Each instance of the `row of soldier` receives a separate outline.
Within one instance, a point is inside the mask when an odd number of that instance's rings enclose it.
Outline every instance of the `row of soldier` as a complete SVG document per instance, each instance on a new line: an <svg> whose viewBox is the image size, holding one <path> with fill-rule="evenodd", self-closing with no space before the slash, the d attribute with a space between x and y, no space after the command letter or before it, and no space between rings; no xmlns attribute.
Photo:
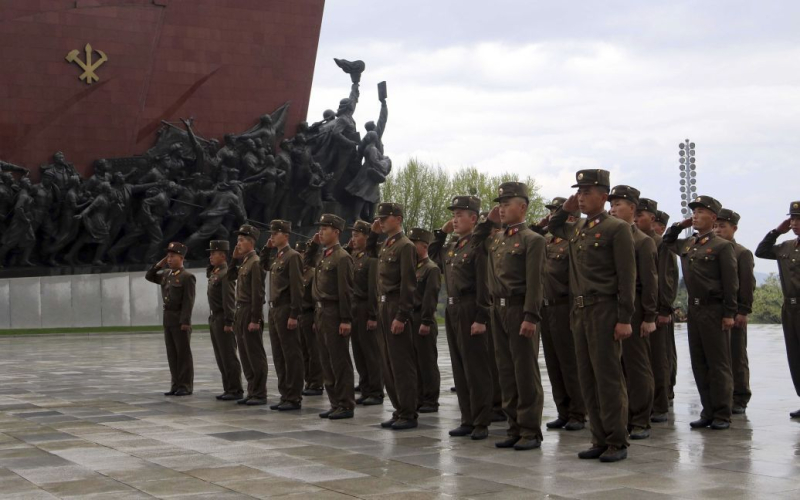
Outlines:
<svg viewBox="0 0 800 500"><path fill-rule="evenodd" d="M436 412L439 394L435 315L441 281L446 287L445 327L462 421L449 435L485 439L499 408L508 424L507 435L496 447L527 451L541 446L544 397L537 358L540 334L558 415L547 427L582 430L588 417L593 442L578 457L612 463L626 458L629 439L648 439L652 423L667 422L675 383L676 360L672 317L677 285L677 257L681 260L689 297L688 320L689 352L703 411L692 428L729 429L732 413L744 413L750 397L745 331L754 287L752 253L734 242L739 216L711 197L701 196L691 202L692 218L665 228L669 217L631 186L611 186L609 172L602 170L578 171L575 196L553 199L550 215L530 228L525 222L529 199L526 185L510 181L499 186L496 208L480 217L480 200L473 196L456 196L449 207L453 218L434 233L418 227L403 233L403 207L394 203L380 203L374 223L359 221L351 228L353 237L345 248L339 243L346 221L333 214L321 216L319 233L300 252L289 247L290 223L273 220L269 242L257 253L258 228L242 225L228 268L226 242L212 242L209 273L212 337L225 391L218 398L246 405L266 405L267 362L262 338L265 277L269 271L269 334L281 400L270 408L280 411L300 410L303 396L327 393L331 408L319 417L333 419L352 418L356 404L382 404L384 387L395 412L380 426L396 430L416 428L419 413ZM162 285L166 342L172 377L171 395L191 395L190 323L184 306L193 300L194 278L180 266L187 247L171 242L168 252L170 271L160 272L166 260L150 269L147 278ZM788 218L759 245L758 256L778 259L786 298L784 316L787 350L796 388L800 389L797 240L775 245L778 236L791 229L800 236L800 203L794 202ZM349 349L351 337L361 396L355 400L354 371ZM246 393L240 384L237 345L247 383ZM693 226L695 234L681 239L681 232Z"/></svg>

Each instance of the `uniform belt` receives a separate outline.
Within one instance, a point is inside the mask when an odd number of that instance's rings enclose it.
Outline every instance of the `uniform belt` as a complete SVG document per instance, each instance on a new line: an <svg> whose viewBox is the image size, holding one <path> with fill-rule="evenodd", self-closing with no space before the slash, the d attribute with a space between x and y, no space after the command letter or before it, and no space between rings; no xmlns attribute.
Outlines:
<svg viewBox="0 0 800 500"><path fill-rule="evenodd" d="M313 313L315 309L314 307L309 307L311 308L303 308L302 311L303 314L312 313Z"/></svg>
<svg viewBox="0 0 800 500"><path fill-rule="evenodd" d="M270 301L269 303L269 307L273 308L291 304L291 299L288 297L281 297L274 301Z"/></svg>
<svg viewBox="0 0 800 500"><path fill-rule="evenodd" d="M690 306L691 305L700 306L713 305L717 305L722 304L722 299L714 298L707 298L703 299L699 298L689 298L688 302Z"/></svg>
<svg viewBox="0 0 800 500"><path fill-rule="evenodd" d="M399 292L393 292L379 296L379 302L384 303L389 299L395 298L399 296Z"/></svg>
<svg viewBox="0 0 800 500"><path fill-rule="evenodd" d="M565 296L552 299L544 299L543 304L546 307L551 307L559 305L569 304L570 300L569 296Z"/></svg>
<svg viewBox="0 0 800 500"><path fill-rule="evenodd" d="M251 302L236 301L236 307L239 308L244 307L248 307L252 306Z"/></svg>
<svg viewBox="0 0 800 500"><path fill-rule="evenodd" d="M219 309L217 310L210 310L210 314L213 316L219 316L224 314L224 309Z"/></svg>
<svg viewBox="0 0 800 500"><path fill-rule="evenodd" d="M518 295L510 297L494 297L493 300L494 304L503 307L524 305L525 299L525 295Z"/></svg>
<svg viewBox="0 0 800 500"><path fill-rule="evenodd" d="M615 295L611 295L591 294L593 295L576 296L574 299L574 306L577 308L583 308L597 303L615 301L619 298Z"/></svg>
<svg viewBox="0 0 800 500"><path fill-rule="evenodd" d="M796 297L785 297L784 300L784 304L788 307L797 307L800 303L800 298Z"/></svg>
<svg viewBox="0 0 800 500"><path fill-rule="evenodd" d="M339 301L337 300L330 299L328 300L320 300L315 302L316 307L318 308L322 308L326 306L331 306L338 305Z"/></svg>
<svg viewBox="0 0 800 500"><path fill-rule="evenodd" d="M448 297L447 302L448 305L454 305L473 301L476 299L476 295L470 294L471 295L456 296L452 297Z"/></svg>

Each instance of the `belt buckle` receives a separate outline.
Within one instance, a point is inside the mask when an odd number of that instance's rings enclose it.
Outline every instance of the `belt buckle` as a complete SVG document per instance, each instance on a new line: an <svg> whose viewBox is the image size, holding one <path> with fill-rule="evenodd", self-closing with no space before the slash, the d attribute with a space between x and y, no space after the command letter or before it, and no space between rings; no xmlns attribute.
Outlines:
<svg viewBox="0 0 800 500"><path fill-rule="evenodd" d="M317 309L318 308L320 308L321 310L322 306L322 302L316 302Z"/></svg>
<svg viewBox="0 0 800 500"><path fill-rule="evenodd" d="M386 295L381 295L380 300L381 303L385 303L386 301Z"/></svg>
<svg viewBox="0 0 800 500"><path fill-rule="evenodd" d="M584 296L577 296L575 299L575 301L576 307L580 308L584 308L585 306L584 300Z"/></svg>
<svg viewBox="0 0 800 500"><path fill-rule="evenodd" d="M448 297L448 305L454 305L455 301L454 303L454 297Z"/></svg>
<svg viewBox="0 0 800 500"><path fill-rule="evenodd" d="M696 298L694 299L693 300L693 304L697 306L701 305L701 299L697 298Z"/></svg>
<svg viewBox="0 0 800 500"><path fill-rule="evenodd" d="M546 299L544 299L544 306L549 306L550 304L548 300Z"/></svg>
<svg viewBox="0 0 800 500"><path fill-rule="evenodd" d="M507 304L507 300L504 298L500 298L500 306L505 307Z"/></svg>
<svg viewBox="0 0 800 500"><path fill-rule="evenodd" d="M797 298L795 297L793 297L789 299L790 305L797 305Z"/></svg>

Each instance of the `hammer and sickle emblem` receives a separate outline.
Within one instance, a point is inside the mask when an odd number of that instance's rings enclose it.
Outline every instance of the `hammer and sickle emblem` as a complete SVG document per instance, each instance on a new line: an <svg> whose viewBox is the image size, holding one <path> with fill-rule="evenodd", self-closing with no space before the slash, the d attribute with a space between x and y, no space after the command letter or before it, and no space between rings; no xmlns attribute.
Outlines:
<svg viewBox="0 0 800 500"><path fill-rule="evenodd" d="M78 50L72 50L66 55L66 60L71 63L75 63L85 71L80 76L80 80L84 81L88 84L99 81L99 78L95 72L96 68L97 69L109 59L104 52L99 50L94 50L88 42L85 47L85 51L86 55L85 62L80 59ZM100 55L100 59L95 62L92 61L92 52L96 52Z"/></svg>

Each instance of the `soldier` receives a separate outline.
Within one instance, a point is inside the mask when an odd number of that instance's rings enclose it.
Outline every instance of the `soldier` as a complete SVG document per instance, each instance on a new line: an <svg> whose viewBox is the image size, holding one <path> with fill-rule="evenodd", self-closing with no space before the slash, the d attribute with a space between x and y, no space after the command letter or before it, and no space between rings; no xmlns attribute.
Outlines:
<svg viewBox="0 0 800 500"><path fill-rule="evenodd" d="M301 314L303 289L302 276L302 260L299 253L292 249L289 244L289 236L291 232L291 222L283 220L273 220L270 224L271 236L261 252L261 264L270 274L269 330L270 340L280 396L280 402L269 407L274 410L283 411L299 410L301 406L304 381L303 357L297 318ZM276 249L276 256L272 256L272 249Z"/></svg>
<svg viewBox="0 0 800 500"><path fill-rule="evenodd" d="M255 245L261 233L256 227L244 224L236 231L237 241L233 254L234 263L228 269L229 281L236 281L236 309L234 317L234 330L241 359L241 364L247 383L247 395L236 404L254 406L265 405L267 400L267 390L266 385L268 370L267 358L263 342L263 307L265 299L265 274L261 264L261 260L255 251ZM235 264L236 259L241 264Z"/></svg>
<svg viewBox="0 0 800 500"><path fill-rule="evenodd" d="M354 387L354 372L349 350L352 321L353 259L341 246L339 238L345 227L345 220L333 214L323 214L319 222L320 230L314 237L304 259L307 266L314 266L315 270L313 282L313 298L315 302L315 325L320 351L325 388L331 405L329 410L319 414L320 418L327 418L333 420L353 418L355 402ZM324 248L320 256L320 246Z"/></svg>
<svg viewBox="0 0 800 500"><path fill-rule="evenodd" d="M754 273L754 258L752 252L737 242L735 236L740 218L739 214L723 207L719 213L714 231L717 236L733 243L738 272L739 286L737 298L738 308L731 331L731 364L733 379L733 399L732 414L744 414L751 398L749 362L747 352L747 332L748 316L752 311L753 298L756 285Z"/></svg>
<svg viewBox="0 0 800 500"><path fill-rule="evenodd" d="M441 230L435 232L435 240L429 247L430 257L438 262L444 273L448 298L445 310L445 326L461 419L460 426L448 432L453 437L468 436L475 440L487 439L492 415L493 381L491 368L495 362L489 351L490 342L487 326L489 319L489 311L485 246L472 236L478 220L481 200L474 196L455 196L448 208L452 213L452 217ZM448 245L445 238L452 232L455 236Z"/></svg>
<svg viewBox="0 0 800 500"><path fill-rule="evenodd" d="M763 259L777 260L778 264L784 300L781 315L789 366L796 393L800 397L800 201L795 201L790 204L789 218L785 220L775 229L769 232L757 247L756 256ZM787 233L791 228L796 238L777 244L777 239L782 235ZM794 419L800 418L800 409L789 414Z"/></svg>
<svg viewBox="0 0 800 500"><path fill-rule="evenodd" d="M414 245L402 231L403 206L396 203L380 203L377 213L378 220L373 223L367 246L368 251L374 251L380 233L387 236L378 253L378 309L379 343L383 360L383 379L390 399L395 410L390 420L381 423L382 428L403 430L417 427L417 372L414 354L414 341L411 323L416 285L416 251Z"/></svg>
<svg viewBox="0 0 800 500"><path fill-rule="evenodd" d="M546 243L543 237L533 232L524 224L529 202L527 185L517 182L505 182L500 185L498 197L494 201L500 205L494 208L488 217L491 222L503 224L507 227L492 240L486 239L491 228L487 222L480 225L478 240L486 242L488 249L488 284L492 302L491 317L496 359L503 400L503 409L508 418L509 426L506 440L495 443L496 447L523 450L539 448L542 440L541 423L543 404L543 392L538 362L539 336L537 325L541 320L541 308L543 297L543 275Z"/></svg>
<svg viewBox="0 0 800 500"><path fill-rule="evenodd" d="M628 224L610 216L604 209L609 194L610 176L608 170L580 170L576 175L578 192L570 197L550 218L549 231L555 236L569 240L570 276L570 292L573 298L571 320L583 397L588 411L592 438L592 447L577 454L582 459L599 459L603 462L616 462L627 458L627 428L628 402L626 385L620 361L623 341L631 336L636 284L635 253L632 232ZM571 213L577 210L588 216L573 223L568 222Z"/></svg>
<svg viewBox="0 0 800 500"><path fill-rule="evenodd" d="M416 269L416 288L412 318L412 329L417 371L418 387L417 409L419 413L438 413L441 377L438 365L438 352L437 348L438 328L435 315L438 304L438 297L441 286L441 270L428 256L428 248L433 239L431 232L421 228L411 228L407 237L415 244L417 260Z"/></svg>
<svg viewBox="0 0 800 500"><path fill-rule="evenodd" d="M320 396L323 392L323 376L318 343L314 327L314 302L312 294L312 287L315 270L314 265L308 265L304 262L302 273L303 293L302 311L298 318L298 324L303 355L305 386L302 392L303 396ZM298 241L295 245L295 250L304 257L309 245L307 241Z"/></svg>
<svg viewBox="0 0 800 500"><path fill-rule="evenodd" d="M714 235L713 227L722 206L716 199L708 196L699 196L688 204L693 211L692 218L673 224L664 235L663 244L681 258L684 278L689 296L687 329L692 366L702 405L702 412L699 419L690 423L691 428L711 427L716 430L728 429L730 425L731 409L733 398L733 384L731 366L731 331L737 311L738 272L733 244ZM688 238L679 238L681 230L694 226L696 233Z"/></svg>
<svg viewBox="0 0 800 500"><path fill-rule="evenodd" d="M609 196L611 207L611 215L630 225L632 231L635 251L636 277L636 292L633 317L631 321L632 335L622 342L622 358L628 393L628 428L631 439L636 440L650 438L650 420L652 411L655 385L651 361L650 335L656 330L656 323L658 300L658 279L657 250L654 240L638 229L634 222L640 195L638 190L629 186L620 185L613 188Z"/></svg>
<svg viewBox="0 0 800 500"><path fill-rule="evenodd" d="M243 398L243 390L241 380L241 367L237 354L236 339L233 329L236 305L235 290L235 283L228 278L227 256L230 249L230 243L226 240L212 240L209 244L209 265L207 269L208 286L207 291L210 312L209 323L212 346L217 364L222 377L223 393L215 397L219 400L228 401L239 400Z"/></svg>
<svg viewBox="0 0 800 500"><path fill-rule="evenodd" d="M575 353L575 344L570 325L569 270L569 241L552 235L547 235L549 216L530 228L546 237L546 251L544 291L544 306L542 310L541 336L544 355L553 395L558 414L556 419L546 424L547 428L554 429L562 428L568 431L576 431L584 428L586 412L582 397ZM552 215L567 199L557 196L546 207ZM575 215L569 217L568 222L575 222Z"/></svg>
<svg viewBox="0 0 800 500"><path fill-rule="evenodd" d="M670 217L668 214L660 210L658 210L656 214L655 220L653 225L653 229L658 235L663 237L664 232L665 233Z"/></svg>
<svg viewBox="0 0 800 500"><path fill-rule="evenodd" d="M167 255L147 271L145 279L161 286L163 305L163 322L168 362L171 375L171 388L164 396L187 396L193 393L193 359L190 345L191 331L191 318L195 297L196 277L183 267L187 249L184 245L178 242L171 242L167 248ZM162 268L167 263L169 271L162 272Z"/></svg>
<svg viewBox="0 0 800 500"><path fill-rule="evenodd" d="M359 376L358 389L362 395L355 402L366 406L383 404L383 382L381 370L381 352L379 348L377 326L377 267L378 261L374 254L366 251L367 243L371 225L364 220L357 220L351 228L351 239L348 246L354 261L354 270L352 343L353 357Z"/></svg>
<svg viewBox="0 0 800 500"><path fill-rule="evenodd" d="M499 372L497 367L494 344L494 339L491 328L491 321L489 320L486 324L488 342L490 366L493 387L492 394L492 409L491 422L506 422L507 418L502 408L502 392L499 379ZM488 218L489 212L485 211L480 214L479 222L489 224L489 238L493 239L501 230L499 222L491 221ZM487 288L486 295L487 304L489 304L491 298ZM491 317L491 309L489 305L488 313ZM455 386L451 389L455 392ZM484 245L484 251L486 250Z"/></svg>
<svg viewBox="0 0 800 500"><path fill-rule="evenodd" d="M658 211L656 201L646 198L640 198L635 220L638 229L653 240L658 251L658 318L662 318L668 321L657 322L656 331L649 336L650 348L650 361L653 373L654 388L653 407L650 421L656 423L668 422L669 399L672 388L670 381L670 366L671 348L668 343L669 337L669 327L675 290L675 278L677 278L677 268L676 257L667 249L661 246L662 237L653 230Z"/></svg>
<svg viewBox="0 0 800 500"><path fill-rule="evenodd" d="M674 394L674 389L677 379L677 352L674 333L675 325L675 310L673 306L677 296L679 280L677 257L666 246L659 244L659 315L657 319L658 326L667 327L667 350L670 376L669 401L669 406L673 406ZM656 234L663 239L670 216L658 209L653 227ZM667 422L667 415L666 413L659 415L654 415L656 418L655 422Z"/></svg>

